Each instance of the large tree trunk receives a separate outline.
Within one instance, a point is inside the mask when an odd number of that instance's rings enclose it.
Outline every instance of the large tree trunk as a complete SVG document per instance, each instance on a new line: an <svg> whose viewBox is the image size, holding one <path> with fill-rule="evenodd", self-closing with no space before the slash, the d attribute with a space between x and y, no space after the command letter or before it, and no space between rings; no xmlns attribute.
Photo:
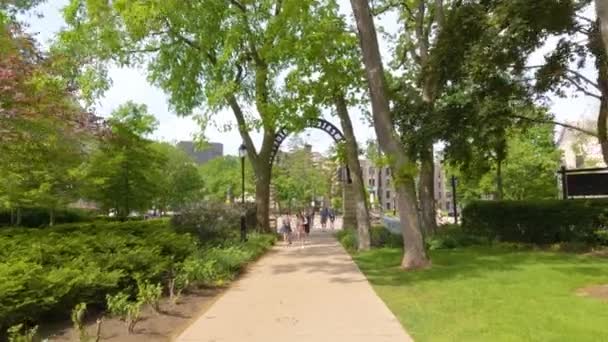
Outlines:
<svg viewBox="0 0 608 342"><path fill-rule="evenodd" d="M368 250L370 247L370 219L366 199L361 167L359 161L358 147L354 133L346 102L343 95L340 94L335 97L336 111L339 117L345 138L345 145L347 161L350 171L352 182L354 196L356 204L356 214L358 237L358 250Z"/></svg>
<svg viewBox="0 0 608 342"><path fill-rule="evenodd" d="M401 266L406 269L416 269L430 266L430 261L426 253L418 217L414 176L416 168L405 152L393 128L382 62L379 50L375 28L369 5L367 0L350 0L356 20L359 33L359 40L361 46L371 100L374 125L379 144L383 151L388 155L394 180L394 184L397 195L401 227L404 243L404 255Z"/></svg>
<svg viewBox="0 0 608 342"><path fill-rule="evenodd" d="M421 210L421 224L423 232L428 235L435 232L437 227L436 218L436 207L434 194L435 190L435 170L433 154L433 145L424 148L420 155L420 160L421 164L419 185Z"/></svg>
<svg viewBox="0 0 608 342"><path fill-rule="evenodd" d="M256 172L256 214L258 229L263 232L270 232L270 223L269 219L270 209L270 167L267 167L265 171L264 168L258 168L259 172Z"/></svg>
<svg viewBox="0 0 608 342"><path fill-rule="evenodd" d="M604 0L595 0L595 4L597 15L599 21L601 34L602 38L602 42L604 47L604 52L608 51L608 1Z"/></svg>
<svg viewBox="0 0 608 342"><path fill-rule="evenodd" d="M608 18L605 22L600 21L602 28L601 32L596 33L598 36L592 38L595 42L596 48L594 54L596 58L596 65L598 72L598 84L601 96L599 111L597 121L597 126L598 140L601 147L603 159L605 164L608 165L608 134L607 130L608 108L608 56L606 47L604 44L608 35L608 31L604 29L608 22ZM598 18L599 16L599 8L598 10ZM608 7L608 4L603 6Z"/></svg>
<svg viewBox="0 0 608 342"><path fill-rule="evenodd" d="M253 166L256 179L256 212L257 226L258 230L265 232L270 232L270 185L272 166L270 158L275 135L272 127L264 127L264 136L261 148L258 154L249 133L244 114L235 96L230 95L225 98L232 109L238 124L239 132L247 149L247 155Z"/></svg>

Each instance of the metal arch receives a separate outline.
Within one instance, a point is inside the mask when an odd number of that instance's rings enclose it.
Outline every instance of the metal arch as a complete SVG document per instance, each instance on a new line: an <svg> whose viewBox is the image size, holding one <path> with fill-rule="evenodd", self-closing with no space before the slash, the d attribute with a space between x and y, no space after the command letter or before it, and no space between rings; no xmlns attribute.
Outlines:
<svg viewBox="0 0 608 342"><path fill-rule="evenodd" d="M337 143L341 142L345 140L344 136L340 129L328 121L324 119L309 119L306 123L305 128L316 128L322 130L332 137L333 140ZM273 146L271 153L270 164L272 165L281 145L283 142L291 132L285 127L282 127L276 134L274 139ZM348 167L345 167L346 175L346 179L348 183L351 183L352 181Z"/></svg>

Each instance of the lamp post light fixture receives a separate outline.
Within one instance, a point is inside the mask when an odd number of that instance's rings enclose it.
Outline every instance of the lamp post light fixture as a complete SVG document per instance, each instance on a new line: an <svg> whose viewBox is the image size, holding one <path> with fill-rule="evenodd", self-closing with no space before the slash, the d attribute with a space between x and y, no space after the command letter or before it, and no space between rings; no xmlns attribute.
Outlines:
<svg viewBox="0 0 608 342"><path fill-rule="evenodd" d="M245 158L247 155L247 149L245 145L241 144L238 151L241 162L241 173L242 179L241 186L242 184L241 191L242 189L241 198L241 203L242 207L241 214L241 225L240 229L241 233L241 240L246 242L247 238L246 216L245 195Z"/></svg>

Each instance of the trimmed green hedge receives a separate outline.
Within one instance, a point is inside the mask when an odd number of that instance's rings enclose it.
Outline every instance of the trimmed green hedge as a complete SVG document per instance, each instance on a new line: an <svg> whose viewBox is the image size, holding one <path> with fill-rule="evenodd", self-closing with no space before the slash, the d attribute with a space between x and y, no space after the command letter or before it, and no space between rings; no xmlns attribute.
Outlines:
<svg viewBox="0 0 608 342"><path fill-rule="evenodd" d="M246 263L258 257L272 245L275 237L271 235L252 234L247 242L224 241L221 247L203 248L194 235L175 232L166 218L157 220L118 222L100 222L59 225L45 229L23 228L6 228L0 230L0 340L4 329L13 324L24 322L35 322L49 316L56 318L67 316L76 303L83 302L104 307L106 295L118 292L135 293L137 279L165 285L176 269L186 270L191 284L212 285L225 283L234 277Z"/></svg>
<svg viewBox="0 0 608 342"><path fill-rule="evenodd" d="M608 242L604 237L606 236L608 211L608 199L589 199L585 200L559 200L525 201L479 201L470 203L462 212L464 232L487 237L494 240L540 244L548 244L564 242L581 242L589 244L603 244Z"/></svg>

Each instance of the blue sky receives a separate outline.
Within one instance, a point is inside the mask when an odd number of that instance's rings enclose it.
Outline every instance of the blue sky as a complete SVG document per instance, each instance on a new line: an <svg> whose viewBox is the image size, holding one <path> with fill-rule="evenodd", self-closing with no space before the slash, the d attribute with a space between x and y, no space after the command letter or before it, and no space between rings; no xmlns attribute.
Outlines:
<svg viewBox="0 0 608 342"><path fill-rule="evenodd" d="M155 115L159 122L159 128L154 135L154 138L166 141L190 140L193 134L201 130L192 119L179 117L172 113L168 105L168 97L160 89L149 84L146 79L145 71L133 68L112 68L109 73L113 81L112 88L97 102L96 111L99 115L106 116L119 105L129 100L146 104L150 112ZM31 13L20 18L29 24L28 32L34 33L43 46L47 46L53 35L65 25L61 15L61 10L66 4L68 0L49 0L35 10L43 16L41 17ZM551 112L555 114L558 120L565 121L576 121L583 117L595 117L599 103L596 100L584 97L563 99L552 97ZM218 130L215 126L209 126L205 132L210 141L223 143L225 154L236 154L241 141L239 134L235 131L226 132ZM360 112L355 109L351 109L355 133L361 146L366 140L375 138L374 131L363 118ZM321 152L326 151L332 143L331 138L321 131L309 129L300 135L304 140L312 144L314 150ZM394 17L388 16L377 21L377 25L381 25L388 32L395 32L398 28ZM233 122L232 113L227 110L216 115L216 126L220 127L227 123ZM530 64L539 64L544 51L539 51L530 57ZM340 0L342 11L352 18L348 0ZM385 42L381 40L381 44L383 56L390 57L388 47ZM254 141L259 144L261 140L260 134L253 134ZM595 78L593 69L585 70L586 75ZM330 121L338 124L336 119L329 117L325 117ZM546 51L555 42L549 42ZM594 11L590 10L589 16L594 16Z"/></svg>

